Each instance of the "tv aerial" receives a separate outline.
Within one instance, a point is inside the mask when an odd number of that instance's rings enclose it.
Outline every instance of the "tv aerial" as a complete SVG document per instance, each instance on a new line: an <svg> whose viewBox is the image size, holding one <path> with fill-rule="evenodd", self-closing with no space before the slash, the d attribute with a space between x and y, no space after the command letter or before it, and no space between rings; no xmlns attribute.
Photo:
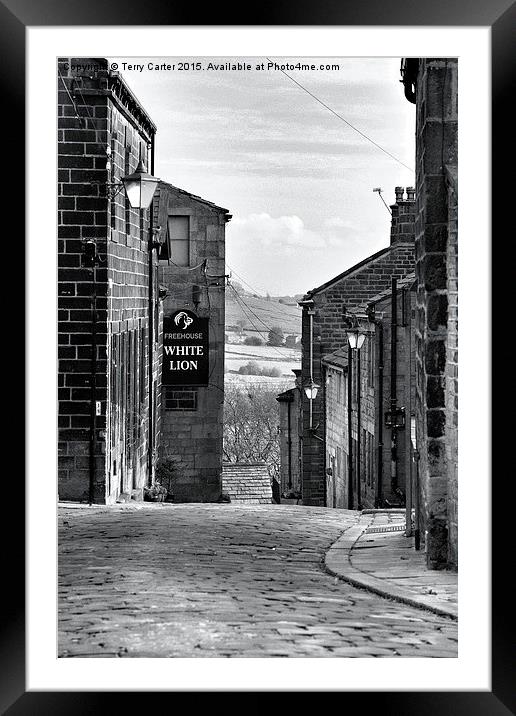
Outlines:
<svg viewBox="0 0 516 716"><path fill-rule="evenodd" d="M372 189L373 193L378 193L380 198L390 214L392 215L392 211L383 198L382 193L382 189L379 187L375 188Z"/></svg>

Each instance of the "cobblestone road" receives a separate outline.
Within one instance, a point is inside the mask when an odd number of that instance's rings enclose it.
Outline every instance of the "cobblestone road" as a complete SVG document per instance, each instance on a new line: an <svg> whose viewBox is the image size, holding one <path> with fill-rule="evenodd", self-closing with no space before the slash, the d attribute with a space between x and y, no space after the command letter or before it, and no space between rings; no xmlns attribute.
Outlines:
<svg viewBox="0 0 516 716"><path fill-rule="evenodd" d="M397 603L355 588L325 572L322 558L333 541L357 519L353 512L286 505L158 505L145 504L110 507L62 507L59 511L59 656L64 657L423 657L455 657L457 653L457 624L449 619Z"/></svg>

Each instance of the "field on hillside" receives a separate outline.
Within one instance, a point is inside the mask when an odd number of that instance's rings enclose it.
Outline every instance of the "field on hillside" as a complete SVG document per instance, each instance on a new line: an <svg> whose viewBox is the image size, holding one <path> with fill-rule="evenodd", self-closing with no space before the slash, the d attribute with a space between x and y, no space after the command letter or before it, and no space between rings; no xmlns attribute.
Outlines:
<svg viewBox="0 0 516 716"><path fill-rule="evenodd" d="M226 373L225 376L225 382L226 386L231 385L235 385L240 389L244 389L250 387L260 388L265 390L273 388L278 393L291 388L295 385L295 378L292 373L292 379L288 379L284 376L280 377L274 377L254 376Z"/></svg>
<svg viewBox="0 0 516 716"><path fill-rule="evenodd" d="M226 291L226 327L239 325L239 321L244 321L245 330L253 333L260 332L266 337L270 328L278 326L282 329L285 335L290 334L301 335L301 308L297 305L287 305L273 299L269 300L247 294L241 296L237 299L233 291L230 289Z"/></svg>
<svg viewBox="0 0 516 716"><path fill-rule="evenodd" d="M282 347L262 346L249 346L241 344L225 344L225 380L233 382L256 382L262 381L266 383L270 382L274 384L295 380L292 370L301 368L301 354L299 350ZM277 368L281 372L281 376L275 377L244 375L238 373L239 368L250 362L256 363L263 369Z"/></svg>

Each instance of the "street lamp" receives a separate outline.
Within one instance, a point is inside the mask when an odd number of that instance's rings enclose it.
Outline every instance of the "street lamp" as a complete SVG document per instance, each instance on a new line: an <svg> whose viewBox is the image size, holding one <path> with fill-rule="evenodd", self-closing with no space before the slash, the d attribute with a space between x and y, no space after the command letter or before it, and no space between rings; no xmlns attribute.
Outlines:
<svg viewBox="0 0 516 716"><path fill-rule="evenodd" d="M316 399L318 391L320 386L310 379L310 382L304 386L304 390L308 400L312 401Z"/></svg>
<svg viewBox="0 0 516 716"><path fill-rule="evenodd" d="M150 205L154 196L159 180L159 179L144 171L141 159L135 171L131 174L121 178L127 197L132 208L139 209L147 209Z"/></svg>
<svg viewBox="0 0 516 716"><path fill-rule="evenodd" d="M351 349L357 349L359 350L362 346L366 336L366 334L362 333L357 329L349 329L347 332L348 341Z"/></svg>
<svg viewBox="0 0 516 716"><path fill-rule="evenodd" d="M136 170L131 174L124 176L120 180L113 182L109 182L106 186L106 190L108 197L112 200L124 188L130 206L134 209L148 209L154 196L159 180L158 178L144 171L143 165L141 160L139 160ZM108 161L108 165L112 164Z"/></svg>
<svg viewBox="0 0 516 716"><path fill-rule="evenodd" d="M357 390L357 418L356 463L357 506L360 511L361 507L360 461L361 404L360 387L360 350L367 335L360 331L358 320L356 314L350 313L351 323L346 330L349 345L348 368L348 509L354 509L353 482L353 440L352 417L352 387L353 383L352 374L352 360L353 352L356 351Z"/></svg>

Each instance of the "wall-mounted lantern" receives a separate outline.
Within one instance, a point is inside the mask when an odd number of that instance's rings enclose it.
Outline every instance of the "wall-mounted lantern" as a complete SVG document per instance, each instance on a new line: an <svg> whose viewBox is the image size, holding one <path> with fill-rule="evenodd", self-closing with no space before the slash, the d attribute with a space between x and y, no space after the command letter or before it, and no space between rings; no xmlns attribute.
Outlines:
<svg viewBox="0 0 516 716"><path fill-rule="evenodd" d="M312 380L304 386L304 390L308 400L312 401L316 399L318 391L318 389L321 387Z"/></svg>
<svg viewBox="0 0 516 716"><path fill-rule="evenodd" d="M158 184L160 179L144 171L142 161L140 160L135 171L131 174L122 177L119 181L111 182L106 185L106 191L109 198L112 199L123 189L124 189L130 205L133 209L148 209L152 201ZM108 166L111 166L109 159Z"/></svg>
<svg viewBox="0 0 516 716"><path fill-rule="evenodd" d="M132 174L122 177L121 181L124 187L127 197L132 208L139 209L145 209L149 208L155 193L159 179L144 171L142 162L140 160L136 169Z"/></svg>

